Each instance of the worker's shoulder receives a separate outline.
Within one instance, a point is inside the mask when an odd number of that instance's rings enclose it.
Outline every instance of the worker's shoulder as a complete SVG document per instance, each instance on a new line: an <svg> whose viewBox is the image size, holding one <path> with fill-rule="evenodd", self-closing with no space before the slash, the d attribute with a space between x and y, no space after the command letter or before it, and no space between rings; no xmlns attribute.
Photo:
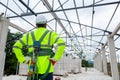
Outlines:
<svg viewBox="0 0 120 80"><path fill-rule="evenodd" d="M26 35L27 34L31 34L32 32L34 33L41 32L39 33L44 33L45 31L49 31L50 32L54 35L58 35L58 33L52 30L50 30L43 28L38 28L40 29L36 29L32 31L25 34Z"/></svg>
<svg viewBox="0 0 120 80"><path fill-rule="evenodd" d="M58 35L58 33L54 31L48 30L53 33L51 34L53 35Z"/></svg>

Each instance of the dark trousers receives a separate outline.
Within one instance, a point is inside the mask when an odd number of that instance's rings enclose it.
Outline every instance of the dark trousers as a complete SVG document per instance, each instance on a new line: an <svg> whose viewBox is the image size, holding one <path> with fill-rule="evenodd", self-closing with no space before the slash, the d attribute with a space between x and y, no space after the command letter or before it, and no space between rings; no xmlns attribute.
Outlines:
<svg viewBox="0 0 120 80"><path fill-rule="evenodd" d="M45 78L44 80L53 80L53 73L48 73L48 74ZM38 74L38 79L42 76L45 74Z"/></svg>
<svg viewBox="0 0 120 80"><path fill-rule="evenodd" d="M48 73L49 74L45 77L46 78L42 80L54 80L53 79L53 73ZM37 76L36 74L34 80L36 80L38 79L39 80L39 79L41 80L40 77L41 79L41 76L45 75L43 74L38 74ZM27 80L33 80L32 78L27 78ZM37 77L38 77L38 78L37 78Z"/></svg>

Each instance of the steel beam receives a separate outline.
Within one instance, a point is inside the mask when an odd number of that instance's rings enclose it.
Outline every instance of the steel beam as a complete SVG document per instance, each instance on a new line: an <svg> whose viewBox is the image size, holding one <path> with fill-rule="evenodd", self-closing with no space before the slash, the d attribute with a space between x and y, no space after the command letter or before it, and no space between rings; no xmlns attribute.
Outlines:
<svg viewBox="0 0 120 80"><path fill-rule="evenodd" d="M19 0L29 11L30 9L30 12L36 16L38 15L27 5L21 0Z"/></svg>
<svg viewBox="0 0 120 80"><path fill-rule="evenodd" d="M58 18L61 20L70 22L76 24L80 24L80 25L91 28L91 26L84 24L81 23L81 25L80 23L68 20ZM93 26L92 28L98 30L109 33L111 33L113 32L105 30L98 28L97 28ZM117 34L116 35L120 36L120 34L115 33Z"/></svg>
<svg viewBox="0 0 120 80"><path fill-rule="evenodd" d="M7 20L5 22L9 24L9 26L10 26L24 33L26 33L28 31L24 29L11 22Z"/></svg>
<svg viewBox="0 0 120 80"><path fill-rule="evenodd" d="M73 7L75 8L70 8L57 10L48 11L37 13L35 14L41 14L53 12L59 12L64 10L65 11L78 9L90 8L94 5L89 5L88 6L76 7L77 8ZM103 6L111 5L120 3L120 1L115 1L117 2L113 2L107 3L97 4L95 5L94 6L94 7ZM33 15L32 12L31 14L21 15L20 16L28 16ZM12 18L19 17L19 16L10 16L7 18Z"/></svg>
<svg viewBox="0 0 120 80"><path fill-rule="evenodd" d="M34 27L36 27L34 25L29 22L20 15L18 14L13 10L8 7L4 4L0 2L0 4L8 9L16 15L21 18L29 24Z"/></svg>
<svg viewBox="0 0 120 80"><path fill-rule="evenodd" d="M117 34L117 33L120 29L120 23L119 23L110 36L112 37Z"/></svg>
<svg viewBox="0 0 120 80"><path fill-rule="evenodd" d="M58 17L53 11L52 13L52 8L48 1L46 0L42 0L44 4L50 12L53 17L57 20L59 24L68 36L70 37L70 34L69 34L64 26Z"/></svg>
<svg viewBox="0 0 120 80"><path fill-rule="evenodd" d="M14 28L24 33L26 33L28 32L24 29L18 26L17 25L10 22L9 25Z"/></svg>
<svg viewBox="0 0 120 80"><path fill-rule="evenodd" d="M112 37L117 34L117 33L120 29L120 22L111 34L110 36ZM102 46L104 47L109 43L107 42Z"/></svg>

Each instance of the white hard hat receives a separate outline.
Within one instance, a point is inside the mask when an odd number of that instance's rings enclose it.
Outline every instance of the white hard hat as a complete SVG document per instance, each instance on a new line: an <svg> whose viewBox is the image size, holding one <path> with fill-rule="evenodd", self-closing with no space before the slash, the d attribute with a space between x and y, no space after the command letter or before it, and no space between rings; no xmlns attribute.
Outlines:
<svg viewBox="0 0 120 80"><path fill-rule="evenodd" d="M37 15L36 20L36 24L46 24L47 22L47 18L46 20L45 16L41 15Z"/></svg>

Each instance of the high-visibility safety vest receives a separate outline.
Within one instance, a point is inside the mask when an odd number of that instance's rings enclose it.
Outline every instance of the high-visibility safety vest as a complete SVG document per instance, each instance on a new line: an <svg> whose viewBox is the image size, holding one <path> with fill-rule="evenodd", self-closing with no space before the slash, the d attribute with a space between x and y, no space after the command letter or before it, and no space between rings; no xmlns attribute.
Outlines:
<svg viewBox="0 0 120 80"><path fill-rule="evenodd" d="M49 31L45 36L40 45L42 47L40 48L48 49L52 50L53 45L56 44L57 44L58 48L57 46L57 50L54 57L53 56L54 60L58 61L62 56L64 52L65 46L65 41L61 38L59 36L56 32L52 31ZM33 32L29 32L29 33L23 35L23 37L14 44L13 49L14 52L19 62L22 63L25 61L25 56L23 54L22 49L24 45L27 45L28 47L28 54L32 52L34 48L33 47L33 38L31 34ZM48 67L49 63L49 59L47 59L51 56L49 55L45 55L47 56L38 56L36 64L38 69L37 70L38 74L44 74L46 71ZM34 38L37 40L35 41L39 41L39 40L45 32L47 29L43 28L39 28L33 31L34 35ZM54 66L51 64L50 68L49 73L54 71ZM48 52L49 54L49 51Z"/></svg>

